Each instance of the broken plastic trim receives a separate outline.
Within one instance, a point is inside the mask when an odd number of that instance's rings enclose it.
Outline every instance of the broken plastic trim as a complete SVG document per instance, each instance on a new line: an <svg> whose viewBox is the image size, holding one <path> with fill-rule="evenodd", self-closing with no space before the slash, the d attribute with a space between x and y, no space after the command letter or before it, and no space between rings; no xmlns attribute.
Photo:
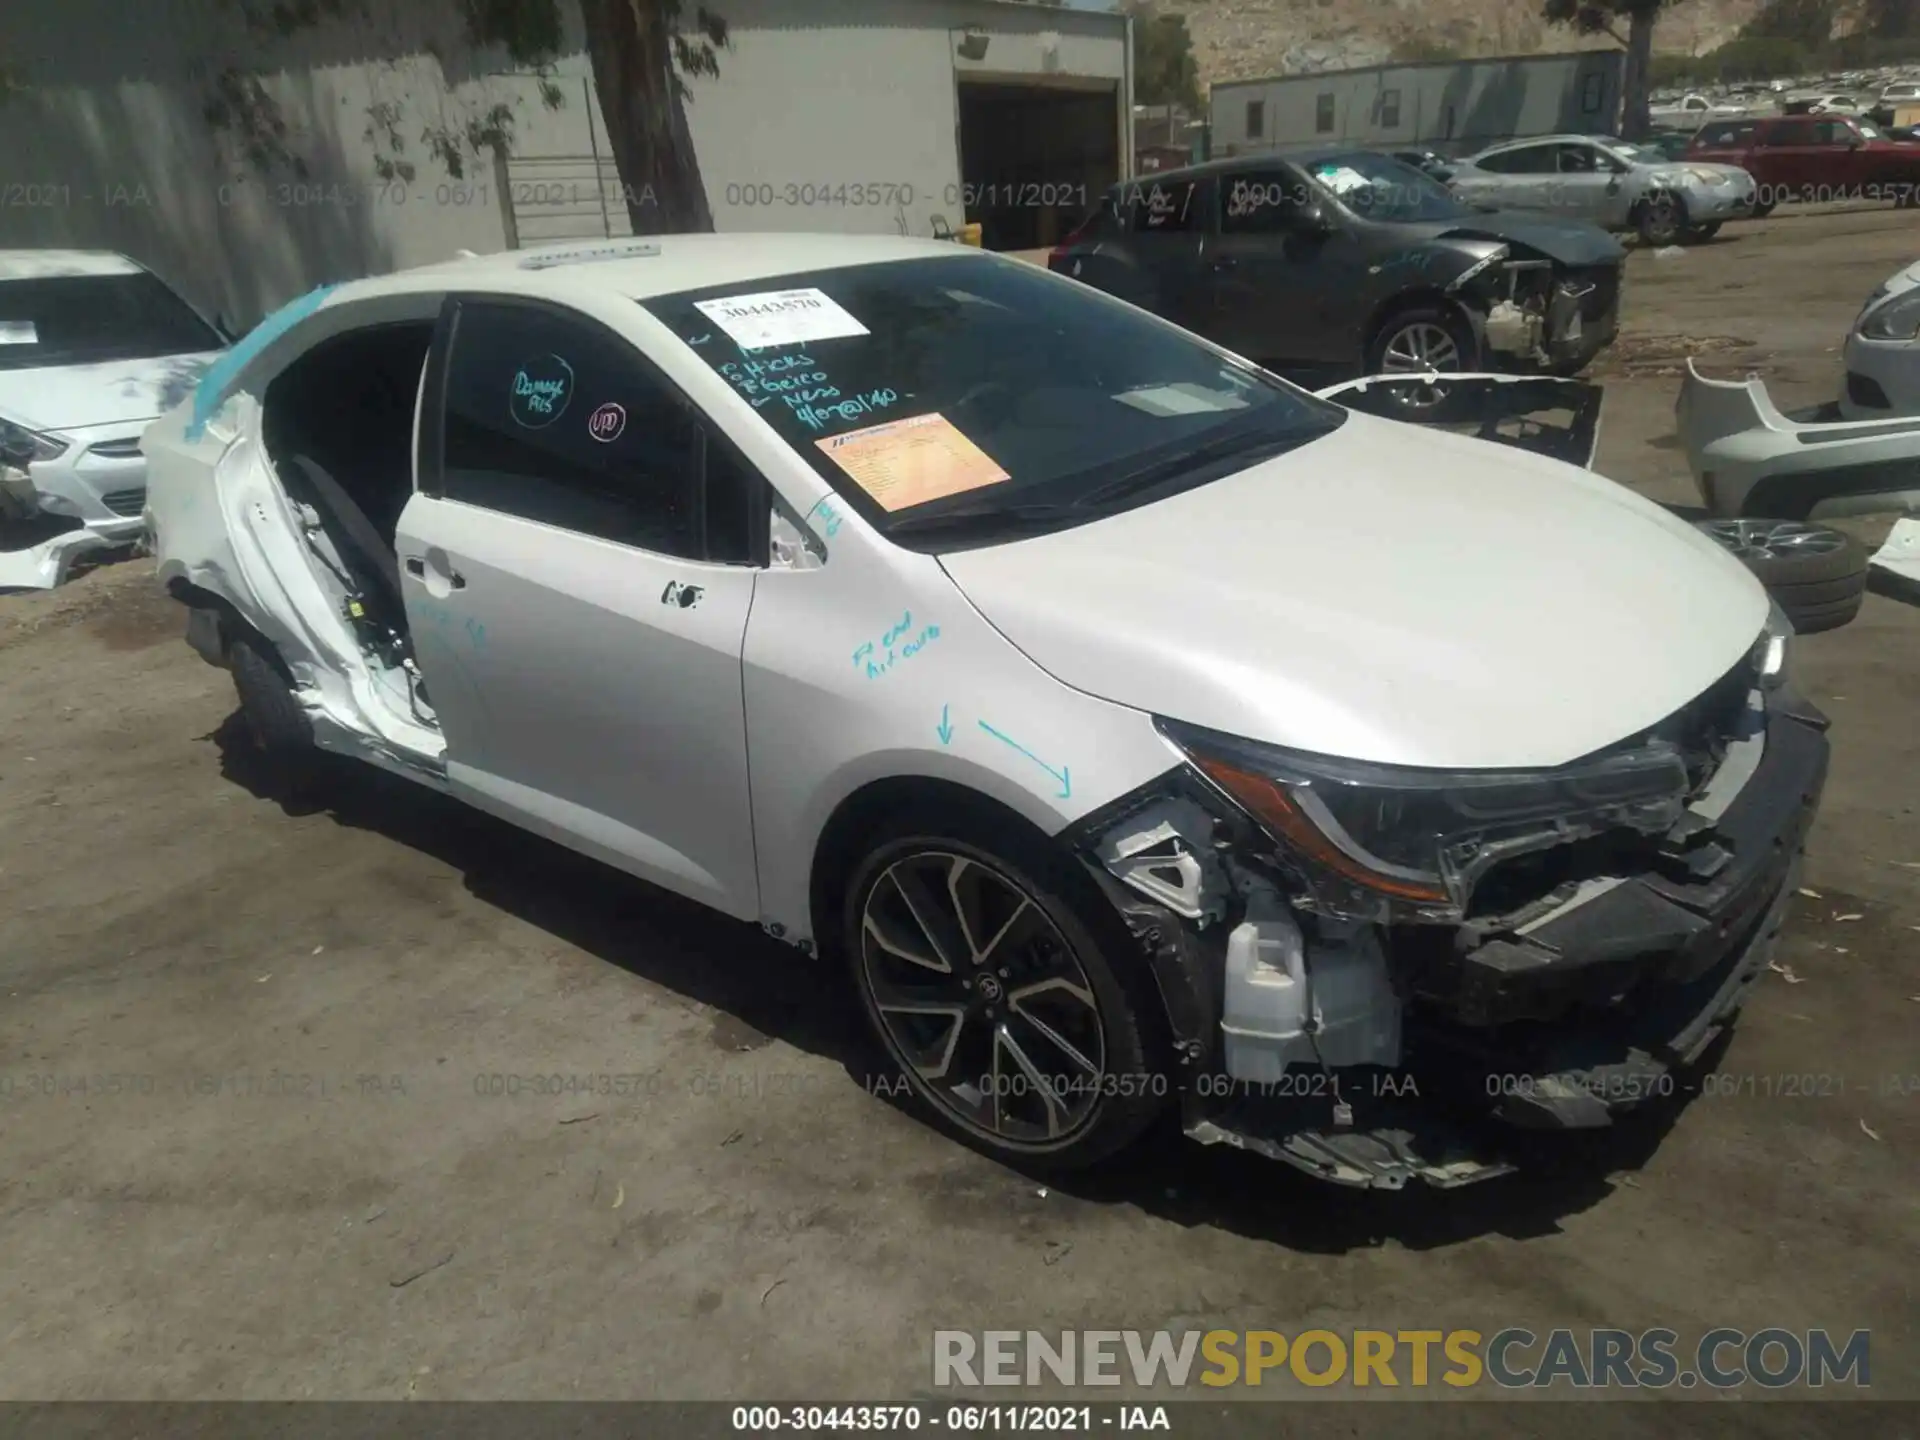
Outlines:
<svg viewBox="0 0 1920 1440"><path fill-rule="evenodd" d="M1623 828L1651 836L1667 832L1680 820L1692 785L1679 747L1661 738L1550 770L1453 772L1392 766L1291 752L1161 718L1155 723L1216 788L1262 827L1298 865L1307 890L1297 903L1317 913L1346 920L1461 923L1479 877L1504 860Z"/></svg>
<svg viewBox="0 0 1920 1440"><path fill-rule="evenodd" d="M1558 377L1488 373L1453 375L1379 375L1363 377L1317 391L1317 396L1352 410L1465 434L1590 469L1596 450L1605 388L1594 383ZM1415 387L1433 387L1441 380L1437 404L1410 408L1402 392ZM1565 422L1548 417L1567 414Z"/></svg>

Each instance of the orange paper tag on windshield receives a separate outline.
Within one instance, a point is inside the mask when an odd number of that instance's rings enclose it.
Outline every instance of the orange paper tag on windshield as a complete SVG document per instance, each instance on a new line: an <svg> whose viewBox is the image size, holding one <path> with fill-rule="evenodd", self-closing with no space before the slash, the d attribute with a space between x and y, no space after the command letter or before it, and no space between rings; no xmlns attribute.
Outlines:
<svg viewBox="0 0 1920 1440"><path fill-rule="evenodd" d="M939 412L886 422L814 442L885 510L896 511L1008 480L1009 474Z"/></svg>

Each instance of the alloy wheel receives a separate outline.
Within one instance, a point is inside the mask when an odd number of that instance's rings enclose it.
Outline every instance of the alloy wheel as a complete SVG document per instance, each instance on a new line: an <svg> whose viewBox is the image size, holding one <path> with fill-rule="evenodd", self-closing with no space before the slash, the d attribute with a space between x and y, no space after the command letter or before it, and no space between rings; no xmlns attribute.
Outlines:
<svg viewBox="0 0 1920 1440"><path fill-rule="evenodd" d="M1796 521L1753 519L1735 519L1701 522L1701 527L1732 553L1744 559L1773 559L1799 556L1831 554L1846 545L1845 537L1833 530Z"/></svg>
<svg viewBox="0 0 1920 1440"><path fill-rule="evenodd" d="M1068 942L1037 900L1014 877L973 856L932 849L916 851L892 862L872 881L861 910L860 963L870 1005L895 1056L911 1071L919 1090L957 1123L999 1145L1034 1150L1058 1148L1085 1128L1101 1100L1106 1061L1105 1030L1092 983Z"/></svg>
<svg viewBox="0 0 1920 1440"><path fill-rule="evenodd" d="M1381 373L1407 375L1457 371L1462 368L1459 345L1443 326L1421 319L1390 333L1383 346ZM1444 399L1447 393L1444 386L1437 384L1416 384L1392 387L1393 397L1407 408L1430 408Z"/></svg>

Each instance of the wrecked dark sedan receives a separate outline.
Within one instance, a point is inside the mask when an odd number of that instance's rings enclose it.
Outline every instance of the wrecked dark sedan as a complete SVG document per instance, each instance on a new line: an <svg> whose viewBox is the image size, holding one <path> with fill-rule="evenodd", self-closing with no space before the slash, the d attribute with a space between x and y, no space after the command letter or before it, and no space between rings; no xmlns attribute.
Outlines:
<svg viewBox="0 0 1920 1440"><path fill-rule="evenodd" d="M1390 156L1361 151L1331 151L1210 163L1112 187L1081 227L1050 254L1049 267L1143 307L1248 358L1293 376L1498 370L1575 374L1589 364L1616 334L1624 251L1605 231L1586 223L1475 208L1420 171Z"/></svg>

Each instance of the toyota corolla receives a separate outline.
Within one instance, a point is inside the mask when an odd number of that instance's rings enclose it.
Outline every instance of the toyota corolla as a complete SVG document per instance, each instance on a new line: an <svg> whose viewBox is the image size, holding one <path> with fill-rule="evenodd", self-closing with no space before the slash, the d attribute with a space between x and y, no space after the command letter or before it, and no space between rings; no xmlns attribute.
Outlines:
<svg viewBox="0 0 1920 1440"><path fill-rule="evenodd" d="M1593 1128L1662 1093L1729 1021L1763 968L1826 770L1825 721L1786 685L1788 631L1749 572L1697 529L1575 465L1342 409L1123 301L1016 261L930 240L729 234L626 241L474 258L316 291L261 324L146 439L159 567L201 655L231 672L251 733L293 779L326 784L321 750L383 766L767 931L851 992L927 1117L1002 1159L1070 1167L1112 1155L1172 1108L1195 1139L1243 1145L1350 1185L1452 1184L1501 1172L1506 1159L1453 1138L1514 1125Z"/></svg>

